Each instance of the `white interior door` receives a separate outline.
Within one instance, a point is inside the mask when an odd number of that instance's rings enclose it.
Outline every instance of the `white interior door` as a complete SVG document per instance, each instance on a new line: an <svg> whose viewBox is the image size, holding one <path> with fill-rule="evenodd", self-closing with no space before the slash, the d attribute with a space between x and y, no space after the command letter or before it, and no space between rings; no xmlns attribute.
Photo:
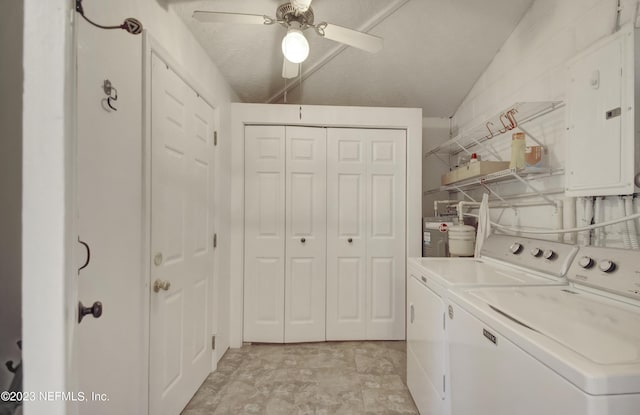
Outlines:
<svg viewBox="0 0 640 415"><path fill-rule="evenodd" d="M404 292L405 282L405 232L406 132L402 130L346 129L333 128L328 130L327 213L327 340L354 339L405 339L405 306Z"/></svg>
<svg viewBox="0 0 640 415"><path fill-rule="evenodd" d="M245 225L244 280L244 341L253 342L284 342L284 298L285 211L285 126L245 126Z"/></svg>
<svg viewBox="0 0 640 415"><path fill-rule="evenodd" d="M286 240L285 253L286 257L285 280L285 311L284 342L325 341L326 232L326 132L325 128L299 127L286 127Z"/></svg>
<svg viewBox="0 0 640 415"><path fill-rule="evenodd" d="M211 327L210 286L213 274L212 228L213 184L213 110L174 72L158 56L152 55L152 104L151 205L151 263L149 409L151 414L179 414L211 370Z"/></svg>
<svg viewBox="0 0 640 415"><path fill-rule="evenodd" d="M367 340L401 340L405 338L405 274L406 258L405 254L406 202L405 190L406 176L406 130L357 130L365 136L367 164L366 190L367 198L366 228L367 234L367 320L366 324Z"/></svg>
<svg viewBox="0 0 640 415"><path fill-rule="evenodd" d="M332 128L327 131L327 283L326 340L366 340L366 236L366 207L365 203L366 165L364 136L354 129L338 129Z"/></svg>

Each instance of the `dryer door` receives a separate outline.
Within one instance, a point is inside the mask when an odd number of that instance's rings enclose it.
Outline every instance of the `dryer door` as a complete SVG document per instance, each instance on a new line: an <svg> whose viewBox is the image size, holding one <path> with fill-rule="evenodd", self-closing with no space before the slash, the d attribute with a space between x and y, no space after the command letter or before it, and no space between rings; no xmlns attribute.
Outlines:
<svg viewBox="0 0 640 415"><path fill-rule="evenodd" d="M408 320L407 329L407 380L410 391L421 414L442 414L444 398L444 379L445 341L443 324L444 312L443 299L418 280L423 276L411 270L407 285Z"/></svg>

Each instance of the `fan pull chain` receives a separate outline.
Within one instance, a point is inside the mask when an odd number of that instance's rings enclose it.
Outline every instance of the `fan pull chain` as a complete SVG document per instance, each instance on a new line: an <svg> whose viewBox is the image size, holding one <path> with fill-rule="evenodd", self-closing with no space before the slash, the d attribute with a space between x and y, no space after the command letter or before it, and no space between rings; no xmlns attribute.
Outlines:
<svg viewBox="0 0 640 415"><path fill-rule="evenodd" d="M300 103L302 100L302 63L300 63L299 66L299 91Z"/></svg>
<svg viewBox="0 0 640 415"><path fill-rule="evenodd" d="M287 102L287 78L284 78L285 87L284 88L284 98L283 96L284 104L288 103Z"/></svg>

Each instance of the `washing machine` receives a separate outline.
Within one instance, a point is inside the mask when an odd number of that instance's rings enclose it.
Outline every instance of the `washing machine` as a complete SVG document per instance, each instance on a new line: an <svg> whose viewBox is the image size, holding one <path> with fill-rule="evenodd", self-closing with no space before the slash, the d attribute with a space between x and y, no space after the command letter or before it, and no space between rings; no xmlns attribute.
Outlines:
<svg viewBox="0 0 640 415"><path fill-rule="evenodd" d="M450 379L453 415L640 415L640 252L636 251L591 247L581 247L567 274L570 286L466 288L450 294L449 299L450 313L447 318L450 366Z"/></svg>
<svg viewBox="0 0 640 415"><path fill-rule="evenodd" d="M418 409L422 415L448 415L450 411L450 396L449 392L447 326L448 319L447 298L452 290L468 287L494 287L536 285L567 285L565 275L577 251L577 247L556 242L493 234L485 242L479 258L408 258L407 274L407 384ZM467 415L476 415L471 411Z"/></svg>

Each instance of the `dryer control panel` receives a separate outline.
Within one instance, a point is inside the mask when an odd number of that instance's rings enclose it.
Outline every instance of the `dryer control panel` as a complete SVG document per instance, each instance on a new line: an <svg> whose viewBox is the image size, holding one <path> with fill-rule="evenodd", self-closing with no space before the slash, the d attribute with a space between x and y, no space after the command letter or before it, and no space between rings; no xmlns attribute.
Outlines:
<svg viewBox="0 0 640 415"><path fill-rule="evenodd" d="M595 247L580 247L579 251L571 265L568 275L568 279L577 284L581 284L604 290L612 293L640 300L640 252L635 250Z"/></svg>
<svg viewBox="0 0 640 415"><path fill-rule="evenodd" d="M577 246L553 241L514 236L492 234L484 243L480 257L494 259L560 278L565 276L578 250Z"/></svg>

